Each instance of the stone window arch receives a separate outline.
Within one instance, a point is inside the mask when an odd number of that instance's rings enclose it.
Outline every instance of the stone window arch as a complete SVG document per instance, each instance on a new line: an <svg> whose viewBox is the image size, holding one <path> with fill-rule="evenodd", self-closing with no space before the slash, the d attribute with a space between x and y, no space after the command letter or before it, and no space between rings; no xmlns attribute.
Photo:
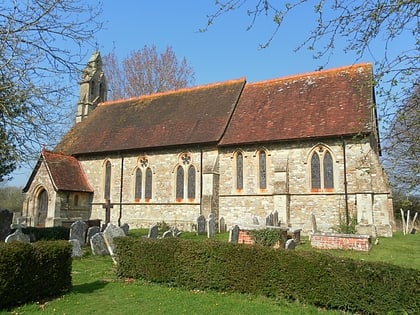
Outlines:
<svg viewBox="0 0 420 315"><path fill-rule="evenodd" d="M137 158L137 165L133 173L134 179L133 181L134 185L134 198L135 202L139 202L142 198L146 202L153 198L152 197L153 187L152 189L153 181L153 173L152 169L149 165L149 161L148 157L142 155Z"/></svg>
<svg viewBox="0 0 420 315"><path fill-rule="evenodd" d="M182 202L186 200L189 202L193 202L196 197L196 193L197 170L193 163L192 155L189 153L181 153L178 157L178 162L175 168L175 198L177 202Z"/></svg>
<svg viewBox="0 0 420 315"><path fill-rule="evenodd" d="M315 147L311 152L309 156L310 173L310 190L313 192L330 192L334 191L335 184L334 183L335 179L334 178L336 172L334 168L334 157L331 150L327 146L320 144Z"/></svg>

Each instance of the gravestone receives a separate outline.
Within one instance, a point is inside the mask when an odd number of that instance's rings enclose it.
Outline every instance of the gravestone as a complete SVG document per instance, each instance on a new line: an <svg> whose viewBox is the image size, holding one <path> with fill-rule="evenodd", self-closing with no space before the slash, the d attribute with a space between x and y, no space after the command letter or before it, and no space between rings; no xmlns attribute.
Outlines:
<svg viewBox="0 0 420 315"><path fill-rule="evenodd" d="M274 218L272 213L269 213L271 214L267 216L266 219L266 226L273 226L274 224Z"/></svg>
<svg viewBox="0 0 420 315"><path fill-rule="evenodd" d="M171 229L173 237L178 237L183 233L176 227L174 227Z"/></svg>
<svg viewBox="0 0 420 315"><path fill-rule="evenodd" d="M109 253L111 256L114 256L114 248L115 250L114 243L114 238L119 237L124 237L126 236L124 232L121 228L114 224L110 223L108 223L108 224L104 231L102 234L103 237ZM114 263L116 263L115 259L113 257Z"/></svg>
<svg viewBox="0 0 420 315"><path fill-rule="evenodd" d="M273 215L273 226L279 226L279 223L278 212L276 209Z"/></svg>
<svg viewBox="0 0 420 315"><path fill-rule="evenodd" d="M207 226L207 234L208 238L210 238L214 237L215 233L215 221L213 213L209 214Z"/></svg>
<svg viewBox="0 0 420 315"><path fill-rule="evenodd" d="M312 212L311 215L311 220L312 232L314 233L318 232L317 226L316 219L315 215Z"/></svg>
<svg viewBox="0 0 420 315"><path fill-rule="evenodd" d="M99 256L109 255L109 252L105 243L105 241L101 232L94 234L90 239L90 243L93 256L94 255L101 255Z"/></svg>
<svg viewBox="0 0 420 315"><path fill-rule="evenodd" d="M259 221L257 217L253 217L253 225L259 225Z"/></svg>
<svg viewBox="0 0 420 315"><path fill-rule="evenodd" d="M21 216L17 221L17 224L13 224L9 227L12 229L16 229L16 231L6 237L5 242L8 243L15 241L30 243L30 237L22 232L22 228L25 228L26 226L27 225L20 223L24 220L23 219Z"/></svg>
<svg viewBox="0 0 420 315"><path fill-rule="evenodd" d="M285 249L289 249L291 250L295 249L296 245L296 243L294 239L289 239L286 241L285 248Z"/></svg>
<svg viewBox="0 0 420 315"><path fill-rule="evenodd" d="M70 234L69 238L70 240L75 239L79 241L80 245L80 246L84 246L85 244L86 239L87 225L84 221L80 220L77 221L71 224L70 230Z"/></svg>
<svg viewBox="0 0 420 315"><path fill-rule="evenodd" d="M163 238L172 237L172 235L173 235L171 230L168 230L164 232L162 236Z"/></svg>
<svg viewBox="0 0 420 315"><path fill-rule="evenodd" d="M222 216L219 221L219 233L223 233L226 232L226 227L225 220Z"/></svg>
<svg viewBox="0 0 420 315"><path fill-rule="evenodd" d="M239 237L239 235L240 229L238 225L236 225L232 227L229 233L229 242L234 243L238 243Z"/></svg>
<svg viewBox="0 0 420 315"><path fill-rule="evenodd" d="M92 236L100 232L100 227L98 226L92 226L88 228L87 233L86 243L89 244L90 244L90 240Z"/></svg>
<svg viewBox="0 0 420 315"><path fill-rule="evenodd" d="M129 227L128 223L124 223L121 227L125 233L126 235L127 236L129 232Z"/></svg>
<svg viewBox="0 0 420 315"><path fill-rule="evenodd" d="M83 253L81 245L79 241L80 240L74 239L70 239L69 242L71 243L72 247L72 253L71 257L82 257L83 255Z"/></svg>
<svg viewBox="0 0 420 315"><path fill-rule="evenodd" d="M197 219L197 235L202 235L206 234L206 220L204 216L202 215L200 215Z"/></svg>
<svg viewBox="0 0 420 315"><path fill-rule="evenodd" d="M0 240L1 242L5 241L6 237L11 233L11 227L10 229L13 219L13 212L12 212L8 210L0 210Z"/></svg>
<svg viewBox="0 0 420 315"><path fill-rule="evenodd" d="M158 236L158 225L154 225L149 228L148 238L157 238Z"/></svg>
<svg viewBox="0 0 420 315"><path fill-rule="evenodd" d="M292 236L296 243L296 244L300 244L301 240L301 229L296 229L292 231Z"/></svg>

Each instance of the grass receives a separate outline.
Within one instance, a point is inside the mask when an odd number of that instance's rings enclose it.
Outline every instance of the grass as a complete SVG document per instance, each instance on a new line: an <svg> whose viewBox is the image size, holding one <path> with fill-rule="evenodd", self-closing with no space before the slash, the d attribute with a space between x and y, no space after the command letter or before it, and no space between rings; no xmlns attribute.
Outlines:
<svg viewBox="0 0 420 315"><path fill-rule="evenodd" d="M255 296L239 294L227 294L215 292L189 291L145 282L140 280L125 279L116 279L113 262L109 256L101 257L88 254L81 258L73 261L72 277L73 288L71 292L65 295L49 301L29 304L21 306L0 314L88 314L205 314L304 314L344 314L339 312L323 310L301 304ZM354 259L362 259L372 261L382 261L406 267L411 267L420 270L420 234L410 235L404 235L396 233L393 238L381 238L378 245L374 245L369 253L335 250L327 251L334 255L350 257ZM295 250L313 250L305 239L302 245ZM138 237L144 236L144 230L129 231L131 236ZM202 239L206 236L198 237L191 233L184 233L181 237ZM216 236L222 240L227 240L227 234L220 234Z"/></svg>

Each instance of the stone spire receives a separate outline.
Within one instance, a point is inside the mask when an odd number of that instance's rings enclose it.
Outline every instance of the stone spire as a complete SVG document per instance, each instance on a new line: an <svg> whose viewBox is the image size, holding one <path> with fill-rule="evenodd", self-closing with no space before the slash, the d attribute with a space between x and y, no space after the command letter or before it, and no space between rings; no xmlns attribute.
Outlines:
<svg viewBox="0 0 420 315"><path fill-rule="evenodd" d="M82 79L79 84L80 84L80 95L77 107L76 123L80 122L88 116L90 112L94 110L98 104L98 103L106 101L106 90L107 92L105 76L102 70L102 60L99 51L95 51L90 58L84 70L82 75Z"/></svg>

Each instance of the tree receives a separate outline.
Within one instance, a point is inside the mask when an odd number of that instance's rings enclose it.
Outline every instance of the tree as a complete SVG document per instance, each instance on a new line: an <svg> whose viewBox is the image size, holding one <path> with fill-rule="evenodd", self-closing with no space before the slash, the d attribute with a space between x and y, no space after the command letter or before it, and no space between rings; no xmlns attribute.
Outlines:
<svg viewBox="0 0 420 315"><path fill-rule="evenodd" d="M38 156L42 144L54 144L64 130L63 123L73 109L63 105L65 100L73 91L73 78L79 78L81 63L86 53L82 47L88 43L102 26L97 20L101 12L99 3L93 6L80 0L33 0L23 1L12 0L0 2L0 125L0 181L8 179L11 172L22 162L31 161Z"/></svg>
<svg viewBox="0 0 420 315"><path fill-rule="evenodd" d="M380 125L389 132L385 132L385 141L394 137L393 126L403 118L411 117L412 128L418 131L420 122L418 118L418 98L409 106L405 106L413 91L417 90L420 82L419 69L420 25L419 21L420 11L420 2L416 0L348 1L342 0L326 1L292 0L284 3L270 0L258 0L252 1L230 0L221 1L217 0L215 13L209 15L207 25L202 31L206 30L222 15L232 11L246 8L250 21L248 29L252 28L262 15L273 20L273 29L267 40L259 46L266 48L279 35L286 18L296 13L303 6L313 6L313 16L305 16L305 24L309 24L311 19L315 26L312 30L295 50L306 48L313 52L313 57L321 61L320 68L326 66L334 53L337 46L344 45L344 52L353 52L357 61L368 55L375 60L375 86L377 95L381 98L381 103L378 108L381 120ZM401 152L406 158L409 153L409 159L418 161L419 141L411 138L411 150ZM412 40L409 44L402 45L399 41L403 37ZM413 179L406 177L397 179L405 184ZM384 149L394 150L394 146L389 146ZM375 51L373 47L381 47ZM394 159L395 163L402 159ZM392 140L388 143L398 143Z"/></svg>
<svg viewBox="0 0 420 315"><path fill-rule="evenodd" d="M22 207L23 201L24 198L22 193L22 189L17 187L2 187L0 184L0 210L2 210L6 209L14 212L18 212L22 211Z"/></svg>
<svg viewBox="0 0 420 315"><path fill-rule="evenodd" d="M106 76L110 99L117 99L126 98L155 93L182 88L191 85L194 80L194 73L192 69L188 64L185 58L179 61L171 47L167 47L163 53L159 54L157 52L156 45L151 47L144 46L142 50L132 51L120 64L114 52L109 53L103 57L104 72Z"/></svg>

